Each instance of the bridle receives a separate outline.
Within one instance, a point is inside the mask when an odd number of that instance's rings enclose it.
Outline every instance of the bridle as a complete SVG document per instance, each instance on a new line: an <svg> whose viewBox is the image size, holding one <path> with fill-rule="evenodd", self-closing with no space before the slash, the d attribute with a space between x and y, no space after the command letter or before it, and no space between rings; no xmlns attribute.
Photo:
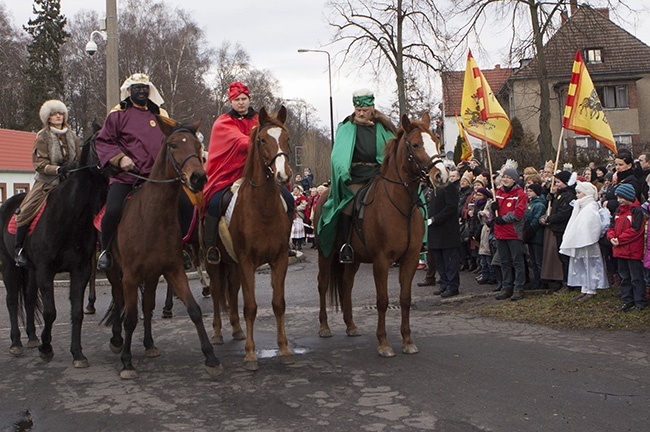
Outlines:
<svg viewBox="0 0 650 432"><path fill-rule="evenodd" d="M176 172L177 176L171 179L160 180L156 179L151 179L129 171L124 172L131 176L146 182L157 183L172 183L178 181L192 190L192 186L187 183L188 179L182 170L183 166L191 159L195 157L202 162L201 157L195 152L191 152L184 157L179 164L169 151L171 143L168 141L174 134L183 132L184 133L189 133L192 135L196 135L195 131L185 127L180 127L180 128L173 130L167 138L166 142L168 161L172 166Z"/></svg>
<svg viewBox="0 0 650 432"><path fill-rule="evenodd" d="M281 156L285 156L289 160L289 154L283 151L278 152L267 162L262 155L261 147L263 140L259 137L263 129L271 127L281 127L284 131L284 128L276 124L268 122L257 128L256 133L255 145L256 145L260 160L264 167L265 173L265 177L264 181L260 184L255 184L251 178L247 178L252 187L260 187L264 185L270 178L274 177L274 172L272 167L277 158ZM280 146L278 142L278 147L280 150Z"/></svg>

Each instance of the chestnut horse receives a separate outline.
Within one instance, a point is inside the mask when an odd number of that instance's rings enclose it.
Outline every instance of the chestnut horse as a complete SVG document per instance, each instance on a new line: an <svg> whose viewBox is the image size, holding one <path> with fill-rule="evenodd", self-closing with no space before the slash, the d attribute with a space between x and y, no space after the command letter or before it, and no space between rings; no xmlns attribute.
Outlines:
<svg viewBox="0 0 650 432"><path fill-rule="evenodd" d="M250 150L244 168L243 181L239 187L229 227L236 262L229 255L221 239L218 244L222 259L219 264L206 263L214 306L213 328L215 343L223 343L221 332L220 303L227 292L228 297L230 322L233 327L233 338L242 340L243 336L239 322L237 299L240 283L243 287L244 315L246 326L246 337L244 366L249 370L257 370L258 366L253 335L257 308L255 297L255 270L263 264L268 263L271 269L271 283L273 291L272 306L276 318L277 338L281 358L284 364L291 364L293 354L288 345L284 327L285 301L284 297L285 281L288 264L288 248L291 226L280 189L292 176L289 159L288 133L284 125L288 113L283 105L276 116L269 115L263 107L259 112L260 125L252 130Z"/></svg>
<svg viewBox="0 0 650 432"><path fill-rule="evenodd" d="M388 271L393 263L399 263L402 351L408 354L417 354L418 350L412 339L410 327L411 285L417 266L424 235L424 219L419 207L423 205L419 197L419 188L423 181L438 187L447 185L449 175L443 163L444 156L440 154L440 144L430 131L430 117L426 112L420 121L410 121L406 115L402 116L401 125L396 138L390 141L386 146L380 173L373 181L364 202L364 215L362 221L356 221L355 225L360 223L360 230L354 229L350 239L354 252L354 264L340 264L337 253L332 252L328 258L319 250L318 288L320 297L319 337L332 337L327 320L326 297L329 291L329 301L336 301L338 296L349 336L359 336L358 330L353 320L351 293L355 275L361 263L372 263L377 299L378 323L376 333L378 340L378 354L387 358L395 355L386 335L385 318L389 300L387 287ZM327 201L325 196L319 200L315 212L315 218L320 217L322 205ZM335 249L343 243L340 237L335 244Z"/></svg>
<svg viewBox="0 0 650 432"><path fill-rule="evenodd" d="M155 301L155 293L160 275L164 276L182 302L186 305L188 313L197 330L208 373L214 377L223 371L204 328L201 310L191 292L183 264L183 248L177 206L169 203L178 203L181 185L187 186L192 192L201 191L206 180L206 176L202 161L201 144L196 135L198 124L182 125L163 117L158 117L159 124L166 137L146 182L126 201L115 239L111 246L114 262L113 268L105 272L112 286L113 303L107 324L112 324L111 348L115 353L120 351L123 368L120 373L121 379L132 379L138 376L132 362L131 346L133 333L138 320L138 287L143 284L144 343L146 356L153 357L159 355L151 333L151 322ZM121 336L122 312L125 332L125 339Z"/></svg>

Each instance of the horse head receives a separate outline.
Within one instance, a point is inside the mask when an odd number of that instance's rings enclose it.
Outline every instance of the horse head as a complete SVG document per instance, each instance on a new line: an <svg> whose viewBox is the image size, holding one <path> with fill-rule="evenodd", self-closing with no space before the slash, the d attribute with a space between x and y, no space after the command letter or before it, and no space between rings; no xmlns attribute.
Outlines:
<svg viewBox="0 0 650 432"><path fill-rule="evenodd" d="M188 187L192 192L200 192L207 181L207 176L203 164L203 146L197 135L197 133L200 123L196 122L189 124L182 124L166 117L159 117L159 123L162 131L167 137L164 144L166 147L168 161L178 177L181 183Z"/></svg>
<svg viewBox="0 0 650 432"><path fill-rule="evenodd" d="M255 130L252 137L252 144L251 153L257 153L266 170L266 178L272 177L277 184L283 184L288 182L292 176L292 172L289 162L289 134L285 126L287 115L286 107L282 106L276 115L269 114L263 106L259 113L259 125Z"/></svg>
<svg viewBox="0 0 650 432"><path fill-rule="evenodd" d="M448 183L449 177L449 173L444 164L444 155L441 153L440 142L430 131L430 117L427 111L419 121L411 121L405 113L402 117L400 131L397 136L404 142L408 155L408 159L417 170L420 177L428 182L435 187L443 187Z"/></svg>

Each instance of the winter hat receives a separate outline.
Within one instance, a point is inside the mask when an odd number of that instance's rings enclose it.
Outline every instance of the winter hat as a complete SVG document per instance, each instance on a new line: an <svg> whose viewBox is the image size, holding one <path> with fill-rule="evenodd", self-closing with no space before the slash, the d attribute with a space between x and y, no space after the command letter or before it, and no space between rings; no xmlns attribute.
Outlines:
<svg viewBox="0 0 650 432"><path fill-rule="evenodd" d="M625 183L621 183L616 187L615 191L615 195L623 198L629 201L633 202L636 196L636 192L634 188L631 184Z"/></svg>
<svg viewBox="0 0 650 432"><path fill-rule="evenodd" d="M364 88L353 92L352 98L354 107L363 107L374 106L374 102L375 98L373 93L370 89Z"/></svg>
<svg viewBox="0 0 650 432"><path fill-rule="evenodd" d="M503 177L504 175L509 177L516 181L520 180L520 176L516 169L512 168L506 168L501 174Z"/></svg>
<svg viewBox="0 0 650 432"><path fill-rule="evenodd" d="M491 192L487 189L484 187L482 187L476 190L477 193L481 193L482 194L488 198L492 198L493 196Z"/></svg>
<svg viewBox="0 0 650 432"><path fill-rule="evenodd" d="M543 192L542 186L540 184L534 183L532 183L528 185L527 188L533 191L537 196L541 196Z"/></svg>
<svg viewBox="0 0 650 432"><path fill-rule="evenodd" d="M39 112L39 116L43 125L48 127L50 115L54 112L60 112L64 114L64 125L66 125L68 121L68 110L64 103L58 100L47 100L41 107Z"/></svg>
<svg viewBox="0 0 650 432"><path fill-rule="evenodd" d="M575 182L575 178L572 182L572 173L568 171L560 171L553 176L558 179L568 186L572 186Z"/></svg>
<svg viewBox="0 0 650 432"><path fill-rule="evenodd" d="M231 83L229 87L228 97L230 102L231 101L240 95L244 94L250 98L250 92L248 87L244 84L238 81Z"/></svg>
<svg viewBox="0 0 650 432"><path fill-rule="evenodd" d="M591 196L595 199L599 198L598 197L598 193L597 189L594 185L589 182L582 181L578 181L576 187L576 192L580 192L587 196Z"/></svg>

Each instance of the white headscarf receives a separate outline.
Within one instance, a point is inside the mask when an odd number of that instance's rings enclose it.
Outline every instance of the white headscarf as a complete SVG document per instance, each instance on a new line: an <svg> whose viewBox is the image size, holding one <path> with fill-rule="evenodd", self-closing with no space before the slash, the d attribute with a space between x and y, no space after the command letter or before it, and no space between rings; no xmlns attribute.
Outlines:
<svg viewBox="0 0 650 432"><path fill-rule="evenodd" d="M588 182L584 182L578 181L575 189L577 193L578 191L582 193L586 196L591 196L595 199L593 200L598 200L598 193L597 189L592 183Z"/></svg>
<svg viewBox="0 0 650 432"><path fill-rule="evenodd" d="M149 86L149 94L148 99L160 107L164 102L160 94L157 89L149 80L149 76L145 74L141 73L135 73L126 79L120 88L120 100L123 101L130 97L129 89L131 85L136 84L145 84Z"/></svg>

